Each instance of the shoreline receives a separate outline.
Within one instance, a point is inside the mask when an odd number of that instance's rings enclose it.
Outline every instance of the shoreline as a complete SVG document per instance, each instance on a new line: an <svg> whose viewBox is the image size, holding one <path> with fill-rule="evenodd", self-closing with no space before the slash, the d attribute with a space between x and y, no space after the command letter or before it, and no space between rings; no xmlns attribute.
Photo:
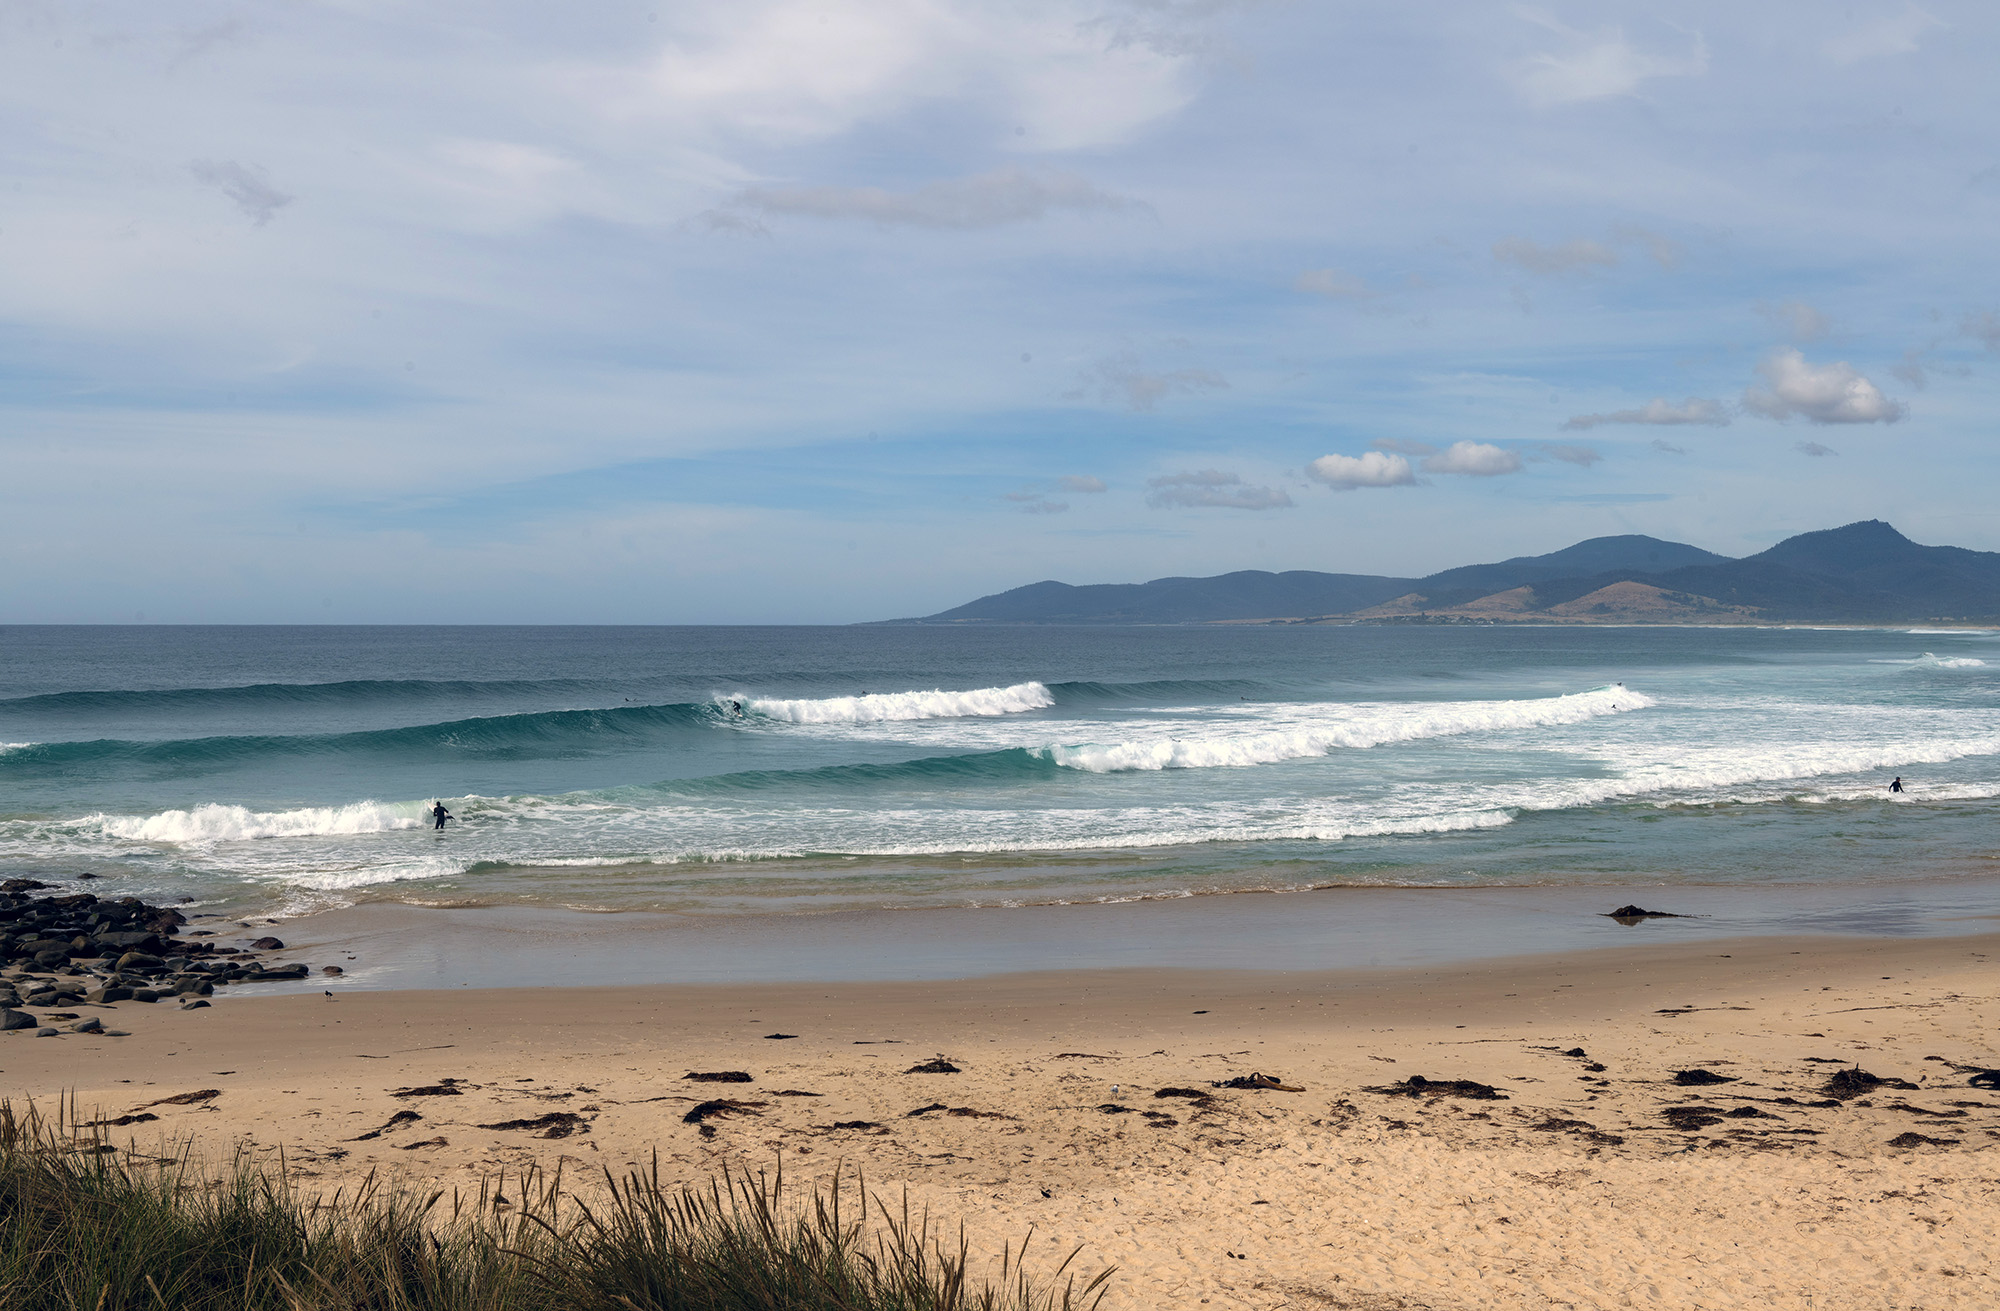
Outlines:
<svg viewBox="0 0 2000 1311"><path fill-rule="evenodd" d="M1504 957L1542 956L1599 947L1629 948L1793 934L1888 940L1964 935L2000 929L2000 875L1942 874L1863 886L1798 883L1753 885L1635 884L1456 887L1335 887L1294 892L1251 892L1018 907L925 907L766 915L715 916L514 906L434 907L376 900L278 922L288 947L273 958L340 965L344 978L262 986L270 991L349 991L722 983L741 985L986 978L1077 968L1146 969L1166 962L1203 970L1357 970L1408 967L1447 968ZM1674 915L1625 925L1606 914L1629 903Z"/></svg>
<svg viewBox="0 0 2000 1311"><path fill-rule="evenodd" d="M978 1259L1034 1226L1037 1258L1083 1246L1080 1268L1120 1267L1106 1308L1701 1306L1857 1310L1986 1307L2000 1298L1987 1256L2000 1231L1989 1189L2000 1152L2000 1092L1969 1085L1970 1071L2000 1066L2000 931L1968 936L1864 939L1787 935L1598 948L1425 967L1329 970L1096 969L952 980L411 990L231 997L199 1012L119 1004L130 1037L0 1035L0 1069L14 1098L69 1099L122 1149L148 1159L187 1139L212 1163L241 1150L329 1193L373 1173L413 1187L471 1189L497 1172L560 1166L585 1199L603 1171L657 1167L666 1182L699 1184L723 1167L825 1182L837 1169L965 1229ZM1855 1067L1890 1083L1835 1098L1831 1075ZM1296 1091L1212 1086L1258 1072ZM697 1072L742 1072L733 1082L689 1080ZM957 1072L925 1071L941 1055Z"/></svg>

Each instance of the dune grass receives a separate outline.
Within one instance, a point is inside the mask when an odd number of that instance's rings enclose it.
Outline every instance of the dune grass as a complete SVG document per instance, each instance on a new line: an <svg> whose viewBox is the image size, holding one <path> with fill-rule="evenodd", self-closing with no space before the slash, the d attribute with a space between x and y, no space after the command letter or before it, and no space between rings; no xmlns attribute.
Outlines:
<svg viewBox="0 0 2000 1311"><path fill-rule="evenodd" d="M796 1196L780 1176L721 1176L703 1190L667 1187L653 1171L606 1179L600 1195L585 1200L564 1187L559 1173L492 1178L474 1195L390 1191L372 1177L357 1189L322 1198L242 1155L220 1176L203 1171L186 1148L169 1158L137 1158L59 1112L53 1119L0 1102L0 1305L11 1311L1093 1311L1106 1292L1109 1270L1081 1283L1067 1272L1076 1252L1038 1281L1023 1266L1027 1245L1003 1253L998 1281L973 1280L963 1232L948 1243L904 1203L894 1210L857 1180Z"/></svg>

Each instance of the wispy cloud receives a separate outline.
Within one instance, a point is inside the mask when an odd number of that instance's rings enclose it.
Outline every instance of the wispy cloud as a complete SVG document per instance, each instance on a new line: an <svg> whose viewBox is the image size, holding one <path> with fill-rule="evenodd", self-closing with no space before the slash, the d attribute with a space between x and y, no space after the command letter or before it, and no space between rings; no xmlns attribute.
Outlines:
<svg viewBox="0 0 2000 1311"><path fill-rule="evenodd" d="M1359 456L1328 454L1311 461L1306 467L1307 475L1338 490L1352 490L1367 487L1380 488L1414 484L1416 480L1412 467L1405 456L1377 450L1365 452Z"/></svg>
<svg viewBox="0 0 2000 1311"><path fill-rule="evenodd" d="M1138 202L1106 192L1076 174L1008 167L969 177L934 181L910 191L897 192L875 187L827 186L795 187L752 187L737 194L730 206L771 215L874 222L881 225L967 230L1034 221L1059 212L1086 213L1120 212L1142 208Z"/></svg>
<svg viewBox="0 0 2000 1311"><path fill-rule="evenodd" d="M1259 510L1291 507L1294 503L1283 489L1247 484L1237 473L1208 469L1199 471L1175 473L1149 479L1147 484L1151 489L1146 502L1156 508L1224 508Z"/></svg>
<svg viewBox="0 0 2000 1311"><path fill-rule="evenodd" d="M1057 484L1064 492L1084 494L1096 494L1105 493L1108 489L1107 484L1099 477L1084 475L1066 475L1057 479Z"/></svg>
<svg viewBox="0 0 2000 1311"><path fill-rule="evenodd" d="M1066 394L1067 400L1094 398L1122 402L1134 411L1150 411L1162 400L1172 396L1226 389L1229 384L1222 375L1210 369L1193 367L1158 371L1146 369L1136 354L1124 352L1101 359L1084 371L1078 386Z"/></svg>
<svg viewBox="0 0 2000 1311"><path fill-rule="evenodd" d="M1542 245L1523 237L1508 237L1494 243L1492 253L1496 260L1517 265L1530 273L1546 276L1612 267L1618 264L1618 255L1609 247L1596 241L1580 238L1552 245Z"/></svg>
<svg viewBox="0 0 2000 1311"><path fill-rule="evenodd" d="M1961 331L1966 335L1980 341L1988 352L2000 353L2000 316L1991 311L1965 315L1961 322Z"/></svg>
<svg viewBox="0 0 2000 1311"><path fill-rule="evenodd" d="M1845 362L1816 366L1808 363L1797 349L1774 350L1758 367L1767 385L1746 389L1742 400L1746 408L1765 417L1782 420L1797 416L1819 424L1893 423L1905 415L1904 406L1884 396L1880 389Z"/></svg>
<svg viewBox="0 0 2000 1311"><path fill-rule="evenodd" d="M1795 444L1794 450L1809 457L1820 458L1839 455L1837 450L1816 441L1799 441Z"/></svg>
<svg viewBox="0 0 2000 1311"><path fill-rule="evenodd" d="M190 173L200 182L220 192L257 226L264 226L283 208L293 203L295 197L272 186L264 169L256 165L246 165L235 161L195 160L187 166Z"/></svg>
<svg viewBox="0 0 2000 1311"><path fill-rule="evenodd" d="M1833 323L1829 316L1816 308L1797 299L1775 304L1760 302L1755 306L1756 311L1775 326L1790 340L1798 342L1810 342L1822 339L1832 331Z"/></svg>
<svg viewBox="0 0 2000 1311"><path fill-rule="evenodd" d="M1542 11L1523 8L1516 13L1565 39L1563 50L1538 53L1517 64L1513 70L1516 83L1530 99L1547 107L1633 94L1644 82L1661 77L1692 77L1704 74L1708 66L1707 46L1699 34L1693 36L1686 54L1649 52L1638 47L1616 26L1589 33L1567 27Z"/></svg>
<svg viewBox="0 0 2000 1311"><path fill-rule="evenodd" d="M1724 406L1718 400L1689 397L1677 404L1656 397L1640 408L1571 416L1562 426L1565 430L1586 430L1609 424L1673 426L1684 425L1724 426L1730 421Z"/></svg>
<svg viewBox="0 0 2000 1311"><path fill-rule="evenodd" d="M1592 447L1568 444L1543 442L1537 444L1536 449L1549 458L1562 462L1588 468L1602 460L1602 453Z"/></svg>
<svg viewBox="0 0 2000 1311"><path fill-rule="evenodd" d="M1947 27L1946 23L1914 5L1907 5L1902 11L1828 37L1820 47L1826 58L1836 66L1844 67L1871 58L1914 53L1919 47L1920 39L1931 31Z"/></svg>
<svg viewBox="0 0 2000 1311"><path fill-rule="evenodd" d="M1360 278L1335 268L1324 268L1302 272L1293 283L1296 290L1336 300L1360 300L1372 298L1378 294Z"/></svg>

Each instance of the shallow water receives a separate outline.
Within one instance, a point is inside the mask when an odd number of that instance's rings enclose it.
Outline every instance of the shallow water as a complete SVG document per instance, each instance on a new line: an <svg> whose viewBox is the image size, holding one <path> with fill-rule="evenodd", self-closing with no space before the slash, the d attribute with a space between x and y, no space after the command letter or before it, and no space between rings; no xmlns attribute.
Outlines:
<svg viewBox="0 0 2000 1311"><path fill-rule="evenodd" d="M1989 866L2000 777L2000 639L1989 633L1823 630L1251 626L1153 629L0 628L0 873L115 878L118 891L248 914L292 913L360 900L667 910L715 916L878 907L1047 904L1341 885L1879 884ZM421 818L436 797L460 820L438 835Z"/></svg>

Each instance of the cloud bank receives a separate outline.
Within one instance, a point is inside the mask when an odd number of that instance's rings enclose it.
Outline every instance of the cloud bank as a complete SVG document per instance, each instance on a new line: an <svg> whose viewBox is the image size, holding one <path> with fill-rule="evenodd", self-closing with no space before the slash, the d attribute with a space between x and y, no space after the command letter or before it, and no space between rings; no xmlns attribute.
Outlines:
<svg viewBox="0 0 2000 1311"><path fill-rule="evenodd" d="M1757 367L1767 385L1746 389L1742 401L1748 410L1779 421L1797 416L1818 424L1894 423L1905 415L1904 406L1884 396L1876 386L1843 361L1816 367L1807 362L1799 350L1786 348L1773 352Z"/></svg>
<svg viewBox="0 0 2000 1311"><path fill-rule="evenodd" d="M1608 424L1671 426L1684 425L1725 426L1730 420L1721 402L1711 399L1689 397L1677 404L1656 397L1641 408L1573 416L1562 425L1565 430L1586 430Z"/></svg>

